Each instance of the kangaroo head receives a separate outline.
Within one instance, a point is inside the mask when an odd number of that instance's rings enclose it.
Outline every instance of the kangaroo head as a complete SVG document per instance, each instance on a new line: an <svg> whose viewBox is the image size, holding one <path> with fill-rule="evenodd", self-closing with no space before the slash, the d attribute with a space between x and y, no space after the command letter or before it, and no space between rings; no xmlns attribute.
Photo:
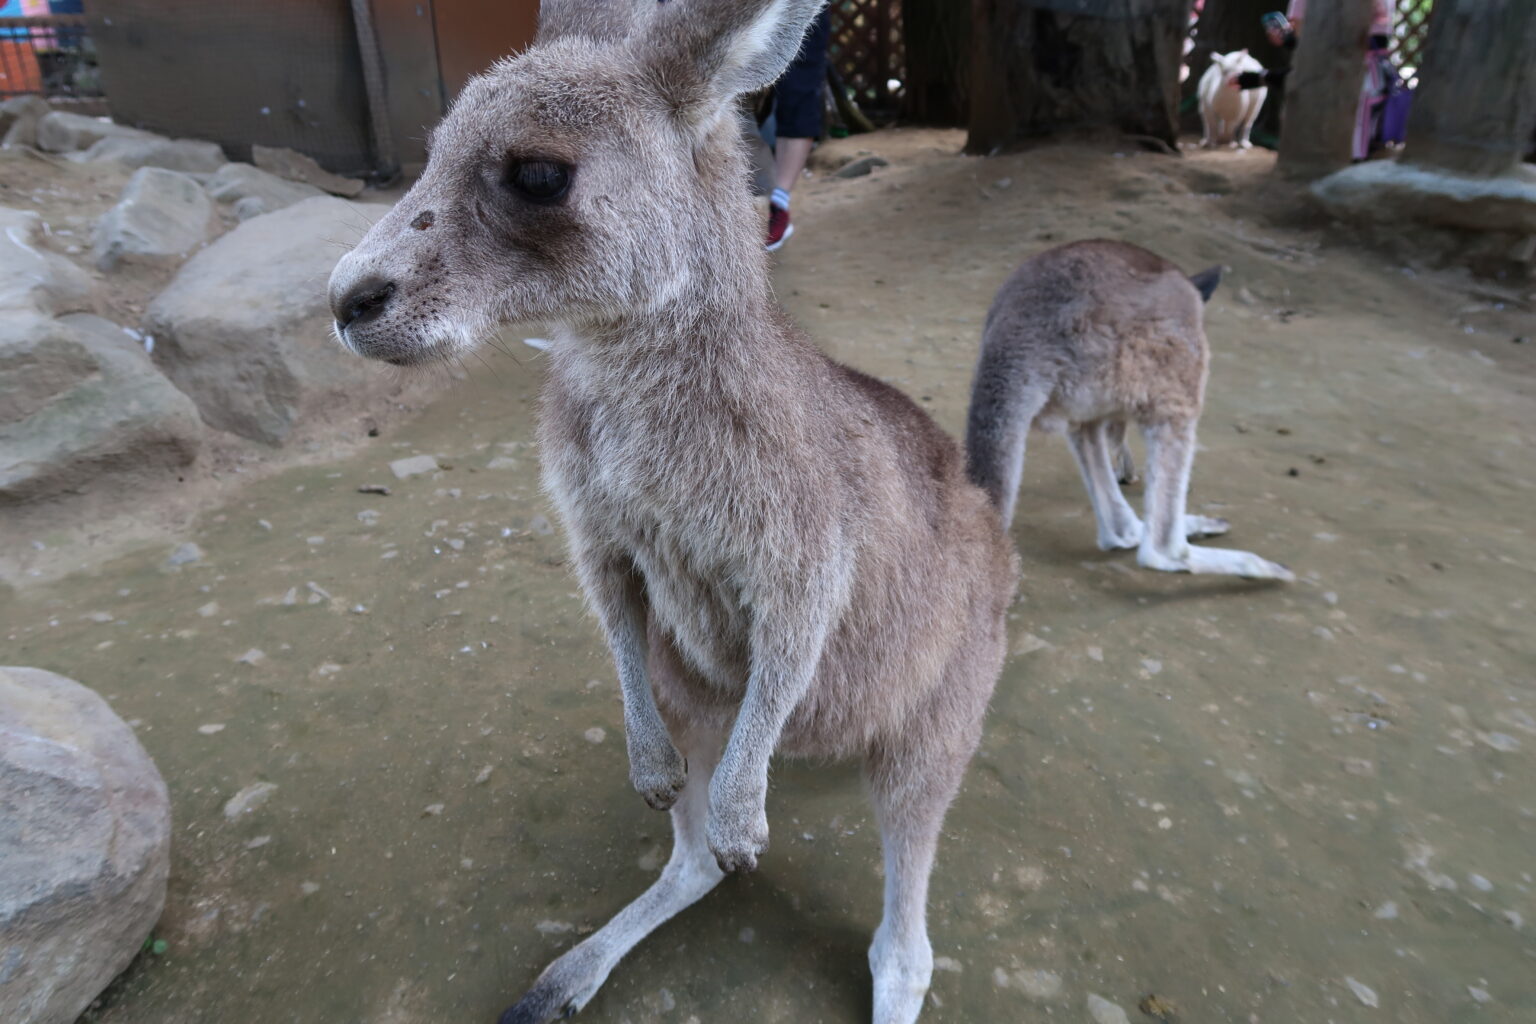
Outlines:
<svg viewBox="0 0 1536 1024"><path fill-rule="evenodd" d="M471 81L431 135L429 162L420 180L335 268L328 292L339 339L356 353L402 366L464 353L499 324L536 319L575 326L660 310L707 286L763 271L760 233L753 220L734 98L773 82L793 58L820 0L545 0L536 44Z"/></svg>
<svg viewBox="0 0 1536 1024"><path fill-rule="evenodd" d="M1244 70L1248 62L1249 53L1247 49L1243 49L1224 54L1215 53L1211 54L1211 61L1221 68L1224 76L1229 77L1235 76Z"/></svg>

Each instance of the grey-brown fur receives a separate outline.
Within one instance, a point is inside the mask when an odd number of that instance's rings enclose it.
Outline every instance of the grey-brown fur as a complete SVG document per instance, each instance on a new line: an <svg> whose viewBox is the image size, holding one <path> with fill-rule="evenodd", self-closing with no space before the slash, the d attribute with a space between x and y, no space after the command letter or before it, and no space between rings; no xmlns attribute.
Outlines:
<svg viewBox="0 0 1536 1024"><path fill-rule="evenodd" d="M1011 523L1030 429L1059 430L1068 436L1095 511L1099 545L1105 550L1136 548L1140 565L1163 570L1229 574L1255 578L1292 579L1290 571L1249 552L1190 546L1187 538L1227 532L1227 521L1185 513L1187 488L1208 373L1209 351L1204 329L1202 299L1213 293L1220 274L1209 270L1189 279L1174 265L1147 250L1122 242L1095 240L1060 246L1026 260L1000 289L988 315L973 387L966 442L969 474L1001 510L1005 524ZM1135 470L1123 440L1128 422L1139 427L1148 445L1145 526L1125 500L1117 481L1130 482Z"/></svg>
<svg viewBox="0 0 1536 1024"><path fill-rule="evenodd" d="M583 12L549 4L538 45L471 83L433 137L431 161L421 181L336 269L331 286L342 341L359 353L406 365L454 355L499 323L537 318L555 323L539 436L546 484L568 532L574 564L614 654L623 697L632 782L652 807L672 809L673 856L655 885L600 930L553 963L503 1020L539 1023L581 1008L632 945L733 871L753 868L769 842L764 803L773 752L864 761L885 847L885 914L870 950L877 1024L910 1024L919 1014L933 964L924 921L927 885L941 822L975 746L1005 651L1004 614L1016 584L1016 555L986 494L968 482L960 448L900 392L827 359L775 307L732 103L737 94L770 82L789 61L821 0L676 0L618 7L612 24L596 1ZM505 186L509 167L534 159L574 165L569 192L558 203L532 203Z"/></svg>

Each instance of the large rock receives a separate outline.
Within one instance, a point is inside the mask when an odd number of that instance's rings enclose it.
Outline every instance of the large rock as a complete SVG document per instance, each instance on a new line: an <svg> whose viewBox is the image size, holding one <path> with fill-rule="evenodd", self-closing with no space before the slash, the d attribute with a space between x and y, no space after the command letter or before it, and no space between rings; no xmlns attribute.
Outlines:
<svg viewBox="0 0 1536 1024"><path fill-rule="evenodd" d="M356 240L389 209L386 205L356 203L324 196L308 199L279 211L247 220L194 256L149 307L145 323L156 339L154 358L181 390L192 396L208 425L270 444L281 444L303 412L361 394L384 380L363 362L346 353L330 336L326 284L346 240Z"/></svg>
<svg viewBox="0 0 1536 1024"><path fill-rule="evenodd" d="M290 149L253 145L252 150L252 160L256 167L288 180L309 184L332 194L349 198L359 195L366 185L363 181L334 174L324 169L310 157Z"/></svg>
<svg viewBox="0 0 1536 1024"><path fill-rule="evenodd" d="M157 370L140 344L114 324L91 315L75 314L55 321L31 312L0 317L0 507L79 490L103 474L156 470L163 472L185 466L195 458L203 431L195 405Z"/></svg>
<svg viewBox="0 0 1536 1024"><path fill-rule="evenodd" d="M242 220L264 213L274 212L306 199L323 194L321 190L309 184L286 180L249 164L229 163L219 169L205 185L208 195L218 202L232 205L238 217Z"/></svg>
<svg viewBox="0 0 1536 1024"><path fill-rule="evenodd" d="M0 146L36 146L36 135L37 125L41 118L52 112L51 106L39 96L25 95L9 99L0 104Z"/></svg>
<svg viewBox="0 0 1536 1024"><path fill-rule="evenodd" d="M76 386L97 372L97 361L68 326L36 313L12 311L0 323L0 430L36 414L61 394Z"/></svg>
<svg viewBox="0 0 1536 1024"><path fill-rule="evenodd" d="M187 139L172 139L154 135L143 137L109 136L99 139L77 157L85 162L109 162L132 168L155 167L188 173L211 174L224 165L227 159L223 151L215 142Z"/></svg>
<svg viewBox="0 0 1536 1024"><path fill-rule="evenodd" d="M87 149L101 139L109 136L124 138L150 139L159 137L146 132L99 118L62 111L52 111L39 119L36 130L38 148L51 152L64 153Z"/></svg>
<svg viewBox="0 0 1536 1024"><path fill-rule="evenodd" d="M1330 213L1341 219L1380 223L1416 222L1440 227L1536 235L1536 172L1521 169L1511 175L1489 178L1467 177L1396 161L1380 160L1360 163L1319 180L1311 186L1312 193Z"/></svg>
<svg viewBox="0 0 1536 1024"><path fill-rule="evenodd" d="M91 689L40 668L0 668L0 916L0 1021L17 1024L70 1024L134 957L163 911L168 877L171 817L167 789L158 771L130 728Z"/></svg>
<svg viewBox="0 0 1536 1024"><path fill-rule="evenodd" d="M158 167L141 167L130 178L118 203L97 222L94 234L93 259L101 270L112 270L125 261L162 265L177 264L207 239L214 207L199 183L187 175Z"/></svg>
<svg viewBox="0 0 1536 1024"><path fill-rule="evenodd" d="M93 284L89 276L66 258L43 249L43 222L36 212L0 207L0 319L4 318L9 310L34 310L51 315L91 308Z"/></svg>

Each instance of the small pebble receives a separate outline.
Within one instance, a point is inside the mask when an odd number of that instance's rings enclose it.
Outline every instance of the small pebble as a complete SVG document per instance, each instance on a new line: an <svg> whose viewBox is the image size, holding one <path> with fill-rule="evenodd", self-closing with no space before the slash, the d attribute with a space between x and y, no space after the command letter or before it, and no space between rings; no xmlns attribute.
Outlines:
<svg viewBox="0 0 1536 1024"><path fill-rule="evenodd" d="M594 744L600 744L606 739L606 731L601 727L595 726L586 730L583 735L587 742Z"/></svg>
<svg viewBox="0 0 1536 1024"><path fill-rule="evenodd" d="M204 735L213 735L222 731L227 727L222 723L209 723L198 726L198 732Z"/></svg>
<svg viewBox="0 0 1536 1024"><path fill-rule="evenodd" d="M1125 1011L1117 1005L1095 994L1090 993L1087 997L1087 1008L1095 1024L1129 1024L1129 1020Z"/></svg>
<svg viewBox="0 0 1536 1024"><path fill-rule="evenodd" d="M421 816L440 816L443 812L445 808L445 804L441 803L434 803L425 807Z"/></svg>
<svg viewBox="0 0 1536 1024"><path fill-rule="evenodd" d="M204 556L204 552L197 544L190 542L185 542L175 547L167 559L166 564L175 567L193 563L201 560Z"/></svg>
<svg viewBox="0 0 1536 1024"><path fill-rule="evenodd" d="M1345 976L1344 982L1359 1000L1363 1004L1372 1008L1379 1008L1379 998L1373 989L1351 977Z"/></svg>
<svg viewBox="0 0 1536 1024"><path fill-rule="evenodd" d="M257 648L251 648L236 659L236 663L254 666L261 664L266 660L266 656L264 652Z"/></svg>
<svg viewBox="0 0 1536 1024"><path fill-rule="evenodd" d="M232 820L253 812L266 803L278 787L271 782L259 782L246 786L225 803L223 813L226 819Z"/></svg>
<svg viewBox="0 0 1536 1024"><path fill-rule="evenodd" d="M397 479L404 479L438 470L440 466L434 455L427 454L409 457L390 462L388 466Z"/></svg>

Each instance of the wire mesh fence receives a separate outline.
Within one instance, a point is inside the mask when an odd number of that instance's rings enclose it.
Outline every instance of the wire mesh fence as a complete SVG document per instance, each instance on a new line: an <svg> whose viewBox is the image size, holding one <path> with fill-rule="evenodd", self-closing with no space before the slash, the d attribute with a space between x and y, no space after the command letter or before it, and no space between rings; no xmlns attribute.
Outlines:
<svg viewBox="0 0 1536 1024"><path fill-rule="evenodd" d="M37 95L60 100L97 100L103 96L95 49L83 14L64 14L0 18L0 100L23 95Z"/></svg>
<svg viewBox="0 0 1536 1024"><path fill-rule="evenodd" d="M873 117L887 119L896 116L901 100L905 73L900 0L833 0L829 60L864 111Z"/></svg>
<svg viewBox="0 0 1536 1024"><path fill-rule="evenodd" d="M1430 17L1433 7L1433 0L1395 0L1395 60L1405 84L1412 86L1417 83L1418 72L1427 40Z"/></svg>

